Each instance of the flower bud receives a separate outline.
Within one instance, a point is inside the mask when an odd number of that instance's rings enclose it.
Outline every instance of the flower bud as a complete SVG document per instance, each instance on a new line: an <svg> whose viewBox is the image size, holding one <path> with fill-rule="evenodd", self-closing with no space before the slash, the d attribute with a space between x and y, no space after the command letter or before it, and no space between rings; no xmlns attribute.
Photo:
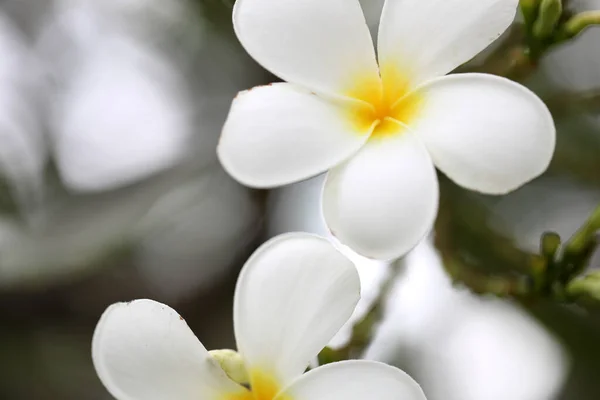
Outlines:
<svg viewBox="0 0 600 400"><path fill-rule="evenodd" d="M544 39L552 35L562 15L563 11L562 0L541 0L539 8L539 14L533 26L533 34L540 39Z"/></svg>
<svg viewBox="0 0 600 400"><path fill-rule="evenodd" d="M209 355L215 359L230 379L241 385L248 386L249 384L249 378L242 358L240 354L233 350L225 349L215 350L209 351Z"/></svg>
<svg viewBox="0 0 600 400"><path fill-rule="evenodd" d="M581 278L575 279L568 284L566 290L568 295L576 299L580 299L582 298L590 302L596 303L600 306L600 270L589 274Z"/></svg>
<svg viewBox="0 0 600 400"><path fill-rule="evenodd" d="M556 258L556 255L560 247L561 243L561 239L559 235L555 232L545 232L542 237L541 242L541 253L547 260L552 261Z"/></svg>
<svg viewBox="0 0 600 400"><path fill-rule="evenodd" d="M565 39L572 38L578 35L582 32L589 27L596 25L600 25L600 11L595 10L591 11L586 11L575 15L567 21L564 25L562 31Z"/></svg>
<svg viewBox="0 0 600 400"><path fill-rule="evenodd" d="M537 15L538 5L539 7L540 0L520 0L520 7L525 20L528 25L532 24L535 19Z"/></svg>

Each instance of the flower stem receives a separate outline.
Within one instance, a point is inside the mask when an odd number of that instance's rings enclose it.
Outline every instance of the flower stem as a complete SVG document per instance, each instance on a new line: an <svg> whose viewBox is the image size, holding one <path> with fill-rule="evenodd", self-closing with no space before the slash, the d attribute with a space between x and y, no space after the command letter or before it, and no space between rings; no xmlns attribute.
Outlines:
<svg viewBox="0 0 600 400"><path fill-rule="evenodd" d="M451 206L441 207L436 227L435 244L441 255L445 269L455 282L464 285L476 294L491 294L501 297L509 297L528 303L542 299L549 299L555 302L568 304L575 303L584 307L589 307L591 299L598 299L596 306L600 306L600 286L597 280L588 279L581 283L580 276L588 267L591 257L598 245L597 232L600 228L600 206L594 211L576 233L567 241L562 243L559 235L553 232L546 232L541 236L539 253L535 254L516 249L501 235L495 232L481 233L483 219L477 209L477 204L470 199L454 192L453 183L442 181L442 199L448 205L448 198L461 197L453 200ZM470 214L456 219L457 204L469 209ZM487 240L474 243L473 238L484 236ZM582 287L594 292L582 294ZM467 252L464 249L475 247L479 250ZM495 249L498 245L506 250Z"/></svg>

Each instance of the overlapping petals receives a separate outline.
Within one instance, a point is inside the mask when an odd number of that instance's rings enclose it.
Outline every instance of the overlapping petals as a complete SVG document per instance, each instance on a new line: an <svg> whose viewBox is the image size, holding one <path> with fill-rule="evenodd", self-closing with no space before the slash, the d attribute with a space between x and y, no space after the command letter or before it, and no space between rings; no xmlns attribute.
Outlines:
<svg viewBox="0 0 600 400"><path fill-rule="evenodd" d="M238 346L251 377L255 371L270 377L269 383L280 389L302 374L310 362L335 334L350 316L360 296L360 282L355 266L324 238L308 234L285 234L265 243L248 261L241 272L235 292L234 322ZM100 378L112 394L120 400L218 399L225 394L244 396L246 389L229 380L188 327L184 320L171 308L150 300L140 300L111 306L102 317L95 332L93 343L93 359ZM257 388L262 382L252 382Z"/></svg>
<svg viewBox="0 0 600 400"><path fill-rule="evenodd" d="M106 310L95 331L92 347L93 361L100 378L112 395L119 400L221 400L225 399L246 400L304 399L316 400L323 399L366 400L375 397L382 399L425 400L422 390L408 375L393 367L370 361L348 361L317 368L302 376L308 364L329 341L350 316L359 298L360 288L358 274L353 264L324 238L308 234L286 234L272 239L256 251L243 268L236 289L234 304L234 321L237 343L250 379L251 391L231 380L193 334L182 317L169 307L151 300L141 300L113 305Z"/></svg>
<svg viewBox="0 0 600 400"><path fill-rule="evenodd" d="M244 359L250 374L252 385L256 386L256 382L252 382L254 372L274 374L278 385L282 388L303 372L318 353L325 346L350 317L360 297L360 280L354 265L325 239L308 234L280 235L263 245L247 262L239 277L234 302L234 323L238 350Z"/></svg>
<svg viewBox="0 0 600 400"><path fill-rule="evenodd" d="M483 193L502 194L514 190L544 172L552 157L555 144L555 128L547 106L529 90L505 79L481 74L445 75L472 58L499 37L513 23L519 0L387 0L383 10L378 39L379 70L358 0L238 0L234 12L234 24L241 43L256 60L276 75L307 90L293 93L280 88L244 94L234 102L223 133L219 154L224 167L233 177L250 186L269 187L297 182L329 169L323 200L324 216L332 232L345 244L366 256L389 259L403 256L431 229L437 211L438 193L433 164L460 186ZM403 126L395 132L382 132L381 125Z"/></svg>

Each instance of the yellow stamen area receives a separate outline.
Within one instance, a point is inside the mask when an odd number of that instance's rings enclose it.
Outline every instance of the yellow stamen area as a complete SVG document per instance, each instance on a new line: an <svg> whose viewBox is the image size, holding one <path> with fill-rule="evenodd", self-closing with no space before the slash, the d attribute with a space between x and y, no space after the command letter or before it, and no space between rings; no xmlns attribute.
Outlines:
<svg viewBox="0 0 600 400"><path fill-rule="evenodd" d="M363 101L354 105L349 110L351 119L356 129L361 133L373 128L372 137L379 137L401 133L403 125L408 125L422 109L423 99L423 94L417 91L410 92L410 82L408 73L403 73L394 65L381 65L381 78L363 75L358 75L350 89L346 92L347 96Z"/></svg>
<svg viewBox="0 0 600 400"><path fill-rule="evenodd" d="M278 383L278 381L273 374L270 374L263 371L255 369L256 370L251 371L251 389L255 400L273 400L278 393L282 389Z"/></svg>
<svg viewBox="0 0 600 400"><path fill-rule="evenodd" d="M274 374L270 374L258 369L250 370L250 390L244 390L240 392L224 396L221 400L273 400L277 394L281 391L282 388ZM280 396L278 400L293 400L288 396Z"/></svg>

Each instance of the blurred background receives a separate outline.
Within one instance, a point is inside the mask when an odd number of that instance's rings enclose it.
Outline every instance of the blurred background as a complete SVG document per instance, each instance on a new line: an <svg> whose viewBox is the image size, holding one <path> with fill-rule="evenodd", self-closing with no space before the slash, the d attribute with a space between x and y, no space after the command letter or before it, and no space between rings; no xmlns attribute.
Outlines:
<svg viewBox="0 0 600 400"><path fill-rule="evenodd" d="M279 233L301 230L328 235L320 215L319 198L323 176L269 192L247 190L226 175L216 159L215 148L232 98L238 91L276 79L253 62L237 42L231 27L232 0L1 0L0 5L0 400L111 400L93 370L90 353L91 335L101 313L113 302L152 297L178 310L208 349L233 348L232 297L237 274L247 256L266 239ZM538 250L541 234L551 229L567 241L600 202L600 28L592 27L574 39L553 48L523 70L504 72L503 67L515 65L510 48L520 40L521 16L509 34L464 68L511 76L535 90L552 109L559 129L556 156L547 174L506 197L489 197L464 191L441 177L441 210L434 233L404 259L392 264L371 261L343 249L357 263L363 284L362 299L355 316L330 345L335 350L348 345L353 325L368 315L378 317L369 327L368 342L358 346L361 356L388 362L407 370L423 387L430 400L600 400L600 316L594 309L547 296L516 296L489 283L509 282ZM375 33L383 0L361 1L370 26ZM600 9L600 0L565 1L570 13ZM599 266L600 257L592 257L588 268Z"/></svg>

